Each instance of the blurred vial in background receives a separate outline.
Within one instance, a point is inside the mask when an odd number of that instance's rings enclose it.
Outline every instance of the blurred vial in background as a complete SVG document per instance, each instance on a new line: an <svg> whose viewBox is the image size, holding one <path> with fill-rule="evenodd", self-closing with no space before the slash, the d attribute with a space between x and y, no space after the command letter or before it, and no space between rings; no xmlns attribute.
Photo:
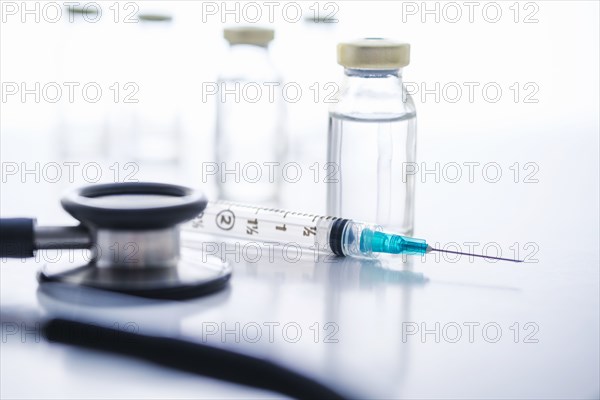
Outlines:
<svg viewBox="0 0 600 400"><path fill-rule="evenodd" d="M407 94L402 81L401 68L409 64L410 44L375 38L338 44L337 52L338 63L345 68L345 77L338 94L338 102L330 107L328 145L328 161L333 172L333 182L328 183L327 204L330 215L378 223L387 229L405 235L411 235L414 227L414 176L406 173L406 163L416 162L416 112L412 98Z"/></svg>
<svg viewBox="0 0 600 400"><path fill-rule="evenodd" d="M96 5L83 7L75 5L66 6L67 17L63 18L65 26L60 54L58 55L59 73L61 77L61 100L59 104L58 144L60 157L67 160L88 160L106 157L108 143L106 103L110 95L102 66L109 56L108 45L103 34L108 25L107 18L102 18L100 6Z"/></svg>
<svg viewBox="0 0 600 400"><path fill-rule="evenodd" d="M306 9L306 15L311 17L304 18L301 25L292 27L298 29L286 38L285 47L292 46L303 49L288 56L285 73L301 86L306 93L289 109L288 118L290 133L290 143L294 144L289 148L293 154L294 160L305 160L310 164L317 162L322 164L325 160L325 155L321 150L326 144L326 138L323 133L327 128L327 121L328 105L335 100L334 96L337 88L336 80L339 72L334 62L335 56L330 50L337 44L334 36L337 24L321 19L315 19L312 10ZM306 57L310 57L311 62L306 62ZM310 3L306 3L310 7L315 7ZM310 43L310 47L306 47L306 43Z"/></svg>
<svg viewBox="0 0 600 400"><path fill-rule="evenodd" d="M138 28L135 52L137 56L135 61L137 72L134 84L123 88L123 101L127 101L126 97L137 100L136 111L133 121L134 130L133 139L135 152L134 159L144 163L178 163L182 139L179 106L180 95L178 91L182 83L178 81L175 35L172 16L166 11L156 10L140 11L138 15Z"/></svg>
<svg viewBox="0 0 600 400"><path fill-rule="evenodd" d="M284 74L284 82L290 81L298 84L303 92L298 101L294 101L286 110L286 130L288 134L289 146L288 159L299 164L302 169L304 179L296 181L283 180L281 208L307 210L312 212L324 214L326 201L326 187L323 183L328 180L326 162L326 154L323 150L327 145L328 108L335 100L335 95L338 89L337 80L339 69L335 62L335 53L330 50L335 47L338 25L323 12L317 13L312 2L303 3L305 17L300 24L292 24L288 30L283 30L278 36L279 40L272 48L273 55L283 54L277 58ZM301 49L292 53L289 49Z"/></svg>
<svg viewBox="0 0 600 400"><path fill-rule="evenodd" d="M133 3L122 3L121 9L111 3L106 17L113 20L104 36L106 41L110 43L110 58L119 62L104 62L103 69L109 78L110 90L107 94L108 99L108 115L107 119L108 133L108 152L107 159L111 162L130 163L134 161L137 150L135 137L138 106L142 94L140 90L138 81L141 67L138 63L140 55L136 53L139 39L140 22ZM119 17L117 22L113 22L115 17Z"/></svg>
<svg viewBox="0 0 600 400"><path fill-rule="evenodd" d="M270 29L251 27L236 27L224 29L224 37L230 44L229 54L222 68L217 84L218 89L216 135L216 158L218 166L217 183L220 198L227 200L271 204L278 204L283 162L288 142L283 128L284 112L281 78L269 59L268 46L274 37L274 31Z"/></svg>

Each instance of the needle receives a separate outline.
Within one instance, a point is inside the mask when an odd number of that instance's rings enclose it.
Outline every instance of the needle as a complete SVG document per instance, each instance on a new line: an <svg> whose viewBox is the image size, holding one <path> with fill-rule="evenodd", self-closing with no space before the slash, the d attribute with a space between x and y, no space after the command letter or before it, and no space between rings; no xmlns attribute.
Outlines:
<svg viewBox="0 0 600 400"><path fill-rule="evenodd" d="M429 247L428 251L435 251L439 252L450 253L460 255L479 257L482 258L498 260L516 262L523 262L523 260L512 259L508 258L497 257L484 255L475 254L462 252L447 250L437 249Z"/></svg>

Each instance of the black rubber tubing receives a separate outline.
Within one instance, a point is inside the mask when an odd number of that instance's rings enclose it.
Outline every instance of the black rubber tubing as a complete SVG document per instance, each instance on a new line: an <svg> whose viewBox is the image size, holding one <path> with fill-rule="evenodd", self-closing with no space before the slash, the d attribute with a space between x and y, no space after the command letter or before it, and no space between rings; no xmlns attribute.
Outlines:
<svg viewBox="0 0 600 400"><path fill-rule="evenodd" d="M224 349L177 339L129 332L63 319L51 319L43 325L43 333L49 341L73 345L132 357L181 371L275 392L298 399L341 399L345 397L328 387L314 380L275 363L262 359Z"/></svg>
<svg viewBox="0 0 600 400"><path fill-rule="evenodd" d="M5 258L24 258L33 257L35 248L34 235L34 219L28 218L2 218L0 221L0 257Z"/></svg>

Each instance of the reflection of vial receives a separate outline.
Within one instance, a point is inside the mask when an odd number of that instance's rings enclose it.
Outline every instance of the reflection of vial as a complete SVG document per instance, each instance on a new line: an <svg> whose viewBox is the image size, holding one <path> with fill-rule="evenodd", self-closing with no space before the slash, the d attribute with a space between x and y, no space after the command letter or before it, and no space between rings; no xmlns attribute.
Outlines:
<svg viewBox="0 0 600 400"><path fill-rule="evenodd" d="M280 79L268 56L268 44L274 39L274 31L270 29L241 27L225 29L224 36L231 46L228 57L220 75L218 84L216 154L219 171L217 175L220 198L229 200L272 203L277 201L282 168L281 164L286 141L282 128L282 108Z"/></svg>
<svg viewBox="0 0 600 400"><path fill-rule="evenodd" d="M335 173L328 187L328 214L377 223L390 230L407 235L412 234L414 222L414 176L406 173L406 165L415 161L416 145L416 113L412 99L403 87L401 68L409 64L410 45L382 39L364 39L338 45L338 63L345 67L345 78L338 94L338 101L330 108L328 147L328 167Z"/></svg>

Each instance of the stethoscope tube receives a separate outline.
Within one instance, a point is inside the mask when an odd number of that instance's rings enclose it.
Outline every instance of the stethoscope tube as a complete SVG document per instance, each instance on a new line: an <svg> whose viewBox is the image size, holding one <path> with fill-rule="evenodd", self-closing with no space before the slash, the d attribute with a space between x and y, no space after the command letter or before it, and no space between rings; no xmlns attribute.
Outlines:
<svg viewBox="0 0 600 400"><path fill-rule="evenodd" d="M29 258L34 256L34 252L38 250L53 249L89 249L92 245L92 238L90 233L85 227L81 226L66 227L60 226L37 226L35 219L29 218L2 218L0 221L0 257L5 258Z"/></svg>

